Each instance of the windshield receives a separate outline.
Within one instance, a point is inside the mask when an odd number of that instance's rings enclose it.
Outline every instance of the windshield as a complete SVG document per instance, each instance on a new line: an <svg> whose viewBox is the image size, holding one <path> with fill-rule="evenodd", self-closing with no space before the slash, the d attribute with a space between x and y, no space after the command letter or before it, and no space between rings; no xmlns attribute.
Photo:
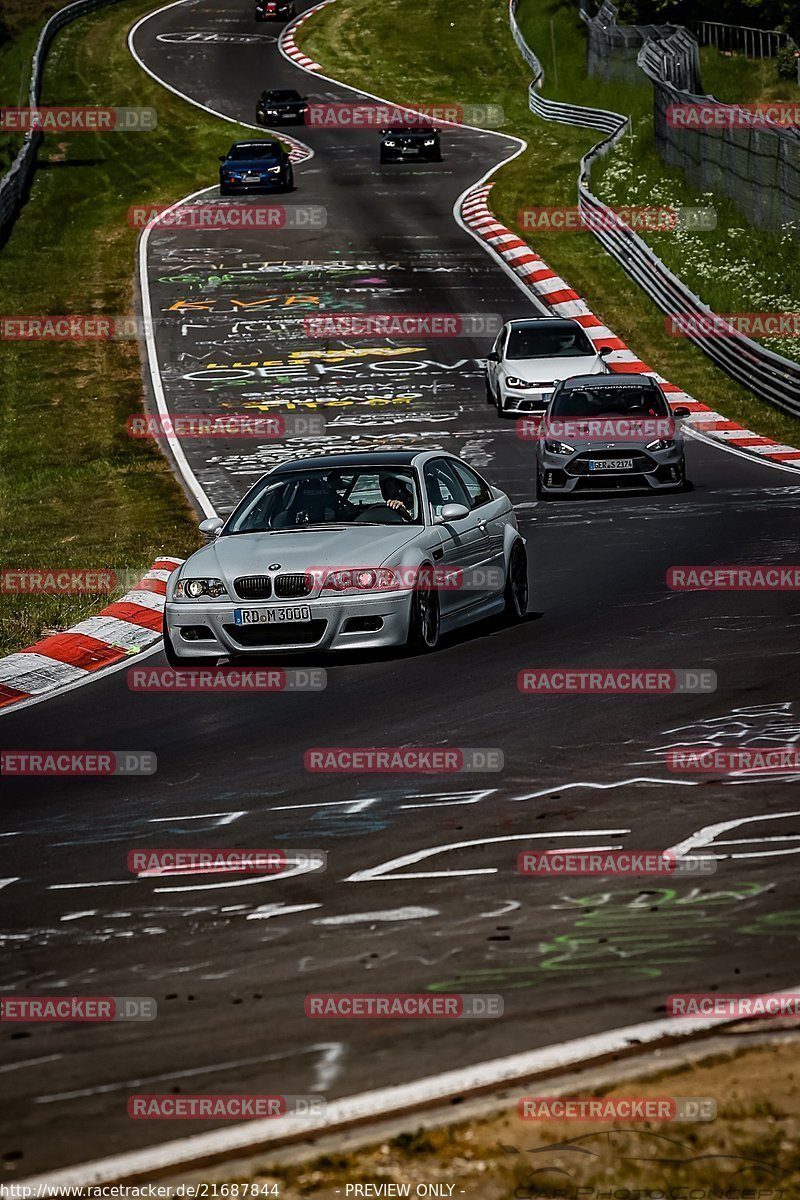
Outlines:
<svg viewBox="0 0 800 1200"><path fill-rule="evenodd" d="M313 469L293 472L281 477L267 476L260 487L241 502L229 520L224 533L266 532L332 525L421 525L423 521L417 483L411 468L370 464L359 468Z"/></svg>
<svg viewBox="0 0 800 1200"><path fill-rule="evenodd" d="M580 326L568 324L560 325L553 325L547 324L525 326L511 329L505 357L509 359L560 358L595 355L596 350L588 337Z"/></svg>
<svg viewBox="0 0 800 1200"><path fill-rule="evenodd" d="M665 399L659 389L638 384L611 386L592 386L588 388L571 388L563 391L553 400L549 417L594 417L604 415L618 416L637 415L664 417L671 415Z"/></svg>
<svg viewBox="0 0 800 1200"><path fill-rule="evenodd" d="M295 100L301 100L299 93L295 90L277 90L275 91L268 91L264 93L264 99L275 102Z"/></svg>
<svg viewBox="0 0 800 1200"><path fill-rule="evenodd" d="M229 151L228 158L235 160L243 160L267 158L271 159L275 159L279 157L279 149L277 143L270 142L264 143L236 146Z"/></svg>

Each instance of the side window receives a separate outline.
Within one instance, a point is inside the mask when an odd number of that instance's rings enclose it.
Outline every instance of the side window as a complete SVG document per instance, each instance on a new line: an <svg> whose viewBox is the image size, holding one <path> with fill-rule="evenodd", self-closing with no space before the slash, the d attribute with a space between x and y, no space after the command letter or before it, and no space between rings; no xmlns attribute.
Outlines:
<svg viewBox="0 0 800 1200"><path fill-rule="evenodd" d="M470 498L470 508L476 508L491 501L493 498L488 486L471 468L460 462L452 464L459 479L464 486Z"/></svg>
<svg viewBox="0 0 800 1200"><path fill-rule="evenodd" d="M439 459L426 464L424 470L425 485L434 518L440 516L443 508L446 504L455 503L461 504L468 508L472 507L470 499L464 487L455 475L447 461Z"/></svg>

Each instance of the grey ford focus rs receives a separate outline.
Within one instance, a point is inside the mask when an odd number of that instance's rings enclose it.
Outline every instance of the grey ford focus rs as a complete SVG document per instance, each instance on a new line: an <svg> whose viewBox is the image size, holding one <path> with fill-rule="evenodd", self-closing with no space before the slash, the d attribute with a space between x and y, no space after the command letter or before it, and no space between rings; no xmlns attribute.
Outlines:
<svg viewBox="0 0 800 1200"><path fill-rule="evenodd" d="M214 540L191 556L168 580L164 622L165 651L169 662L178 667L220 658L280 651L364 649L403 646L418 652L434 650L442 633L498 613L513 623L525 618L528 597L527 556L510 499L457 457L443 452L408 450L325 456L279 464L261 478L225 522L217 517L204 521L200 529Z"/></svg>

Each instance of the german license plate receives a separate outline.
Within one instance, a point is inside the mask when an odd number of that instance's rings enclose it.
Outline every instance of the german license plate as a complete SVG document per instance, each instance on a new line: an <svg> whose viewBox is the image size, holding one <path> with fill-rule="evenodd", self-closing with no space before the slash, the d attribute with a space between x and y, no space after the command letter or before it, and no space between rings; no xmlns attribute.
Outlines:
<svg viewBox="0 0 800 1200"><path fill-rule="evenodd" d="M419 153L419 147L406 147L402 150L404 154L414 155Z"/></svg>
<svg viewBox="0 0 800 1200"><path fill-rule="evenodd" d="M254 182L259 182L260 176L256 173L244 173L242 176L242 180L247 183Z"/></svg>
<svg viewBox="0 0 800 1200"><path fill-rule="evenodd" d="M234 620L236 625L268 624L290 622L311 622L311 607L307 605L293 605L295 606L275 607L256 609L234 609Z"/></svg>
<svg viewBox="0 0 800 1200"><path fill-rule="evenodd" d="M589 471L595 471L612 470L617 471L633 469L633 458L621 459L589 460Z"/></svg>

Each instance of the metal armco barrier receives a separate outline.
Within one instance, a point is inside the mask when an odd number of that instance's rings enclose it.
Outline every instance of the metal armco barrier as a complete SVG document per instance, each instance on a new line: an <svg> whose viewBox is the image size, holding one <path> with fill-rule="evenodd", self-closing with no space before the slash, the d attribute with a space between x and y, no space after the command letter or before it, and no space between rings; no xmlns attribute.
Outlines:
<svg viewBox="0 0 800 1200"><path fill-rule="evenodd" d="M607 251L663 312L675 316L718 322L715 313L677 277L633 230L615 220L613 210L591 192L589 184L592 165L612 148L630 127L629 118L619 113L550 101L538 94L545 76L540 61L524 40L516 19L519 0L509 0L510 31L525 60L536 74L529 90L529 106L534 114L544 119L600 130L607 135L581 159L578 187L578 207L589 229ZM800 417L800 364L771 351L739 333L721 337L692 332L685 335L729 376L778 409ZM691 59L687 60L684 43L679 45L675 60L678 70L691 70ZM654 43L658 50L663 49L663 41Z"/></svg>
<svg viewBox="0 0 800 1200"><path fill-rule="evenodd" d="M0 180L0 246L6 240L19 212L27 197L36 167L36 154L43 137L41 131L31 130L25 136L23 145L6 174ZM28 98L29 107L36 107L40 101L43 69L46 57L56 33L63 27L75 19L90 12L113 3L118 0L77 0L54 14L43 27L33 58Z"/></svg>
<svg viewBox="0 0 800 1200"><path fill-rule="evenodd" d="M648 39L661 40L674 32L676 27L671 25L617 25L617 8L608 0L604 0L595 17L591 17L583 7L579 7L579 15L587 26L588 39L587 62L589 75L609 80L620 79L630 82L642 82L637 60L639 50Z"/></svg>
<svg viewBox="0 0 800 1200"><path fill-rule="evenodd" d="M654 87L654 134L659 155L669 165L678 166L695 186L727 195L754 226L779 230L783 225L800 223L800 132L796 127L753 123L752 117L735 105L724 105L711 96L700 94L691 86L691 71L686 71L684 62L690 43L696 52L695 40L683 29L661 43L645 42L639 54L639 65ZM727 124L716 126L712 123L724 115Z"/></svg>

